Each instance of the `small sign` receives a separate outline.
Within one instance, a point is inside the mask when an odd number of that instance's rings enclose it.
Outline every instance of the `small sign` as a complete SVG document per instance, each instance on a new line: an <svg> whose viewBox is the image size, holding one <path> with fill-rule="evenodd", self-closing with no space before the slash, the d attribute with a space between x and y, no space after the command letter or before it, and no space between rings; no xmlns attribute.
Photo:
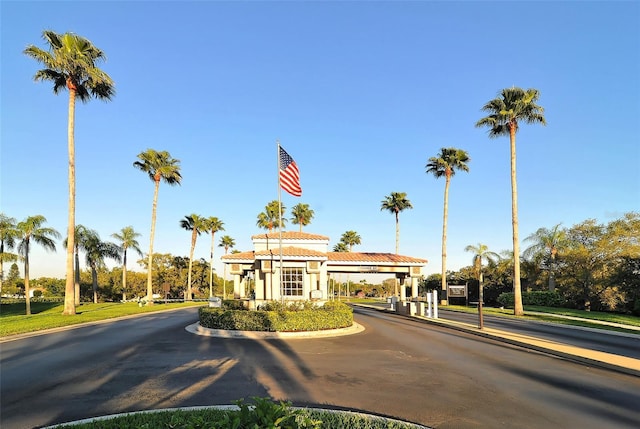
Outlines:
<svg viewBox="0 0 640 429"><path fill-rule="evenodd" d="M448 294L449 298L466 298L467 296L467 285L448 285Z"/></svg>
<svg viewBox="0 0 640 429"><path fill-rule="evenodd" d="M322 290L311 290L311 299L316 300L322 299L323 293L322 295Z"/></svg>
<svg viewBox="0 0 640 429"><path fill-rule="evenodd" d="M359 272L364 273L374 272L378 272L378 266L360 266L359 268Z"/></svg>

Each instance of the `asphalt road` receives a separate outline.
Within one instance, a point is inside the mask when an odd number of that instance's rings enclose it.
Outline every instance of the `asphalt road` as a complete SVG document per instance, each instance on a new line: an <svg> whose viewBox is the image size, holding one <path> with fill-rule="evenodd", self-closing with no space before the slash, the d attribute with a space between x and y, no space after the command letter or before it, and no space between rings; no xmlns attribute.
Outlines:
<svg viewBox="0 0 640 429"><path fill-rule="evenodd" d="M497 329L554 341L575 346L624 356L640 360L640 334L627 334L611 331L596 329L582 328L568 325L512 319L487 315L483 315L484 326ZM439 315L441 319L457 321L477 325L479 316L475 314L444 310L440 310Z"/></svg>
<svg viewBox="0 0 640 429"><path fill-rule="evenodd" d="M465 333L371 310L356 309L356 321L366 328L365 332L345 337L280 340L223 339L193 335L183 328L197 319L196 309L184 309L13 341L0 344L0 426L4 429L30 428L84 418L128 411L202 405L231 404L235 399L263 396L289 400L296 404L366 411L416 422L435 428L640 428L640 378L584 365Z"/></svg>

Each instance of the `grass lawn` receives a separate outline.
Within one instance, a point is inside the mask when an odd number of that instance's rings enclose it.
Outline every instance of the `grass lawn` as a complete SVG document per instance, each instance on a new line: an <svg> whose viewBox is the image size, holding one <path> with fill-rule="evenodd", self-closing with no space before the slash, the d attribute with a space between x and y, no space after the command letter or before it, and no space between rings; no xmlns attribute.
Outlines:
<svg viewBox="0 0 640 429"><path fill-rule="evenodd" d="M26 316L26 306L24 302L0 303L0 337L49 329L92 322L126 316L178 308L207 305L203 302L157 303L153 305L140 307L137 302L125 303L84 303L76 308L76 315L62 315L64 304L57 302L43 302L31 301L31 315Z"/></svg>
<svg viewBox="0 0 640 429"><path fill-rule="evenodd" d="M562 308L531 306L524 306L525 314L522 318L533 320L550 322L617 331L638 333L638 331L604 325L597 322L607 322L640 327L640 317L615 313L595 312L580 310ZM517 317L513 315L513 309L504 309L492 307L483 307L483 314L488 315L507 317ZM450 305L445 307L447 310L458 311L477 314L477 307ZM562 317L564 316L575 317L582 320L573 320ZM534 314L536 313L545 313L543 314Z"/></svg>

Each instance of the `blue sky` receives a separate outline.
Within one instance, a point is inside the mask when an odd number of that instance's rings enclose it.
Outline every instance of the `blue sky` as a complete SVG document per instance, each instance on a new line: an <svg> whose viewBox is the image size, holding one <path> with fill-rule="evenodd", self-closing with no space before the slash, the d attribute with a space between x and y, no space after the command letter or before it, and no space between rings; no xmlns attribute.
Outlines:
<svg viewBox="0 0 640 429"><path fill-rule="evenodd" d="M149 148L168 151L182 163L182 186L160 186L154 251L188 256L191 235L179 227L179 220L192 213L220 218L240 251L250 250L258 213L278 195L276 141L280 142L299 165L303 194L300 199L283 194L283 204L289 208L300 202L309 204L316 216L305 231L330 236L332 247L346 230L357 230L363 241L354 251L395 252L394 215L379 210L381 201L392 192L406 192L415 209L400 213L400 254L428 259L427 273L440 272L444 180L425 174L425 163L443 147L464 148L471 157L469 173L458 173L453 179L449 198L448 268L455 270L471 263L465 245L483 243L496 252L511 249L511 199L508 138L488 139L486 130L473 127L485 103L509 86L539 89L548 126L522 125L517 136L520 237L524 238L540 227L571 226L590 218L605 223L640 207L640 2L579 2L281 1L225 2L203 1L17 2L1 1L1 211L19 220L38 213L47 217L49 225L66 235L67 201L67 92L54 97L49 83L35 83L32 78L39 65L21 53L29 43L44 48L41 31L74 32L88 38L108 55L101 67L115 80L117 93L112 102L78 103L76 113L77 222L98 231L103 239L131 224L140 234L141 249L148 251L153 183L132 165L139 153ZM60 242L56 254L34 249L31 255L31 277L64 275L65 251ZM195 256L208 258L210 237L200 236ZM142 270L134 261L129 269ZM216 248L217 261L224 250Z"/></svg>

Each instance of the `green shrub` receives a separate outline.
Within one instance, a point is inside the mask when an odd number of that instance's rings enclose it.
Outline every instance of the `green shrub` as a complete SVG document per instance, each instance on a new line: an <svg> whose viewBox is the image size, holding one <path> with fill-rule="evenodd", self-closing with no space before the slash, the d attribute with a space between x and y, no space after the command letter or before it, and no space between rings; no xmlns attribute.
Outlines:
<svg viewBox="0 0 640 429"><path fill-rule="evenodd" d="M201 307L199 311L200 324L204 327L214 329L237 330L283 332L312 331L350 327L353 323L353 313L351 308L342 302L328 302L323 306L319 307L309 303L303 303L285 304L274 302L265 304L258 310L253 311L239 310L230 310L217 308Z"/></svg>
<svg viewBox="0 0 640 429"><path fill-rule="evenodd" d="M548 307L563 307L566 303L565 299L557 292L543 291L533 291L531 292L523 292L522 297L523 305L541 306ZM514 296L513 292L507 292L499 295L497 302L504 307L514 307Z"/></svg>
<svg viewBox="0 0 640 429"><path fill-rule="evenodd" d="M276 403L267 398L253 397L254 405L250 406L245 404L243 400L234 401L239 408L237 411L232 411L225 415L223 419L216 427L221 429L226 428L263 428L286 429L301 429L305 428L320 429L322 422L321 420L313 420L301 410L292 410L290 402L282 402Z"/></svg>

